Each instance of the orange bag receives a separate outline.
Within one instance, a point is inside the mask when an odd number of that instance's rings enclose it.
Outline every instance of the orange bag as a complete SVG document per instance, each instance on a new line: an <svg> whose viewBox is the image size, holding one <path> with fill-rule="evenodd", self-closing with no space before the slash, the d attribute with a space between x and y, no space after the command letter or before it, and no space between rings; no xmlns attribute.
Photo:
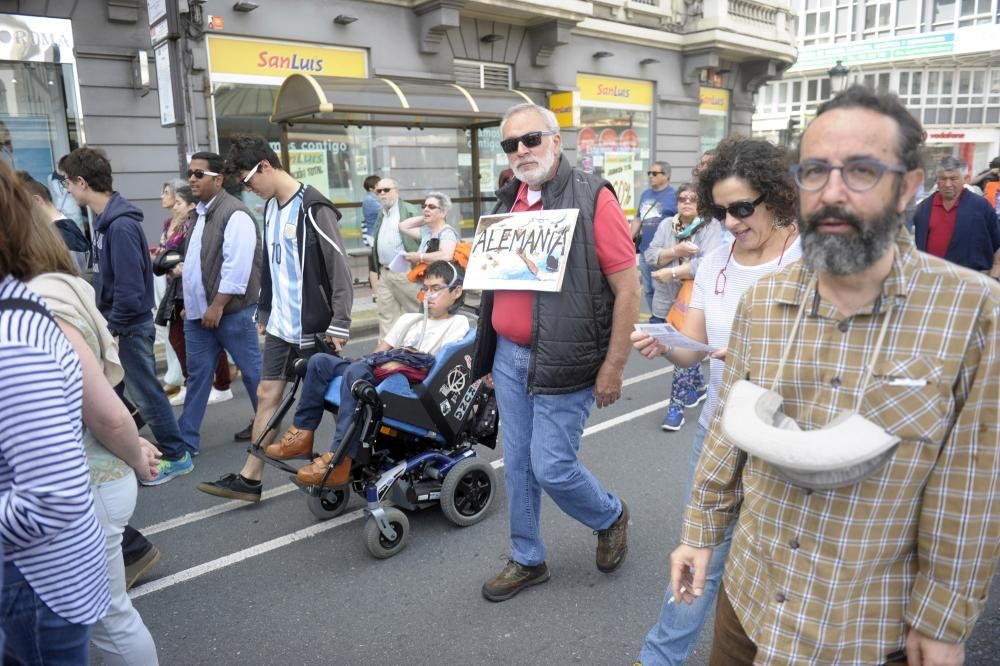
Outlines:
<svg viewBox="0 0 1000 666"><path fill-rule="evenodd" d="M690 279L682 281L682 285L677 297L666 317L666 321L672 325L679 331L682 329L693 292L693 280Z"/></svg>

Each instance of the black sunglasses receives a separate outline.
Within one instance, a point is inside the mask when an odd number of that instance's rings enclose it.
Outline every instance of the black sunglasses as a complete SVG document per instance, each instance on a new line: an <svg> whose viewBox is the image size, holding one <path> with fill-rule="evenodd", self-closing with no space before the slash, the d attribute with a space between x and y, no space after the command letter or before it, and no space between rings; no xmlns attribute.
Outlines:
<svg viewBox="0 0 1000 666"><path fill-rule="evenodd" d="M548 136L556 134L552 131L533 131L518 137L513 137L501 140L500 145L504 153L509 154L516 152L518 148L519 143L523 143L527 148L531 148L539 146L543 136Z"/></svg>
<svg viewBox="0 0 1000 666"><path fill-rule="evenodd" d="M390 188L381 188L375 189L375 193L378 194L384 194L389 192L393 190L395 188L388 187Z"/></svg>
<svg viewBox="0 0 1000 666"><path fill-rule="evenodd" d="M647 175L648 177L652 177L658 175L663 175L666 173L662 171L647 171Z"/></svg>
<svg viewBox="0 0 1000 666"><path fill-rule="evenodd" d="M193 176L198 179L202 179L206 175L214 177L222 174L215 172L206 170L198 169L190 169L185 173L189 179Z"/></svg>
<svg viewBox="0 0 1000 666"><path fill-rule="evenodd" d="M739 219L744 219L753 215L757 206L761 204L767 196L762 193L754 202L737 202L727 207L719 206L711 206L709 209L714 219L725 220L727 213L732 216Z"/></svg>

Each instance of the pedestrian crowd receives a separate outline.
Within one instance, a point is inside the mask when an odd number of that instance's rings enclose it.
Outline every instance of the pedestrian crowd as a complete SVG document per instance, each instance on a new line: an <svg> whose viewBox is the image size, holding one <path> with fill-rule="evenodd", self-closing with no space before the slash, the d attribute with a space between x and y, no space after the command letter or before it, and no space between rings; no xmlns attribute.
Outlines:
<svg viewBox="0 0 1000 666"><path fill-rule="evenodd" d="M611 575L627 560L631 515L626 499L600 481L580 460L581 439L591 411L619 401L631 352L672 364L673 379L662 431L677 433L688 411L702 403L685 476L686 513L670 560L662 607L637 656L644 665L684 664L714 606L711 664L794 663L962 664L965 644L983 609L1000 552L1000 158L969 180L967 164L950 156L936 164L933 192L921 199L923 130L897 98L854 86L822 105L793 150L733 135L702 156L689 183L671 185L671 164L654 161L631 221L607 180L570 164L555 115L531 102L511 107L499 126L507 160L493 213L577 210L559 291L483 290L470 369L494 391L502 435L510 553L502 568L485 576L481 596L498 603L552 579L541 524L542 493L596 536L595 567ZM419 206L402 198L397 180L373 175L364 180L363 235L381 339L371 355L352 360L340 356L350 337L354 287L337 207L315 188L296 180L263 137L236 136L226 157L207 151L192 154L184 180L164 182L160 198L167 215L155 244L147 243L141 211L114 189L112 166L103 150L81 146L58 161L59 186L93 215L91 239L44 184L0 161L0 534L3 545L1 643L6 663L87 664L90 643L112 664L157 664L155 643L126 590L160 558L159 551L129 524L142 486L157 486L194 471L207 405L234 400L231 383L240 378L250 403L250 424L234 437L257 443L238 470L196 485L205 494L253 503L262 501L264 461L306 460L294 475L303 486L346 485L361 442L351 441L357 379L376 383L389 372L420 381L437 351L469 335L470 319L456 311L464 300L464 252L448 194L430 190ZM315 440L329 385L342 377L334 439L318 456ZM291 380L302 386L292 425L281 434L272 422ZM262 228L230 186L234 183L265 200ZM158 334L166 344L167 375L158 378L153 346ZM635 330L644 305L654 329Z"/></svg>

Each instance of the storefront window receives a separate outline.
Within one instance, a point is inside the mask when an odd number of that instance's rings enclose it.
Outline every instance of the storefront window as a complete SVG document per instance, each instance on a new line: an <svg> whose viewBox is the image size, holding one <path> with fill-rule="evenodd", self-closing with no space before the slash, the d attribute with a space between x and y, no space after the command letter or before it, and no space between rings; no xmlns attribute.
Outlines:
<svg viewBox="0 0 1000 666"><path fill-rule="evenodd" d="M701 87L700 92L699 124L700 130L701 152L703 153L716 147L729 133L729 120L730 92L724 89Z"/></svg>
<svg viewBox="0 0 1000 666"><path fill-rule="evenodd" d="M584 171L596 173L612 183L626 215L634 216L639 193L647 186L645 174L651 159L651 129L653 85L647 82L583 75L578 75L580 128L577 138L577 163Z"/></svg>

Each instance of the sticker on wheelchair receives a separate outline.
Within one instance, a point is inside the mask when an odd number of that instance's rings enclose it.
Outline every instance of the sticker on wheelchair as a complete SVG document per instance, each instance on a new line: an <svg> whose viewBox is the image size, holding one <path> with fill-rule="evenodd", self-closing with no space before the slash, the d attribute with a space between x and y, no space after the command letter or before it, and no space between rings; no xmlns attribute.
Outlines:
<svg viewBox="0 0 1000 666"><path fill-rule="evenodd" d="M450 402L447 399L442 401L439 405L442 416L448 416L451 410Z"/></svg>
<svg viewBox="0 0 1000 666"><path fill-rule="evenodd" d="M478 390L483 380L481 379L472 384L465 393L455 410L455 419L460 422L463 421L475 398L478 392Z"/></svg>
<svg viewBox="0 0 1000 666"><path fill-rule="evenodd" d="M462 367L456 366L449 371L444 382L438 391L447 399L452 399L453 396L457 396L466 386L468 374Z"/></svg>

